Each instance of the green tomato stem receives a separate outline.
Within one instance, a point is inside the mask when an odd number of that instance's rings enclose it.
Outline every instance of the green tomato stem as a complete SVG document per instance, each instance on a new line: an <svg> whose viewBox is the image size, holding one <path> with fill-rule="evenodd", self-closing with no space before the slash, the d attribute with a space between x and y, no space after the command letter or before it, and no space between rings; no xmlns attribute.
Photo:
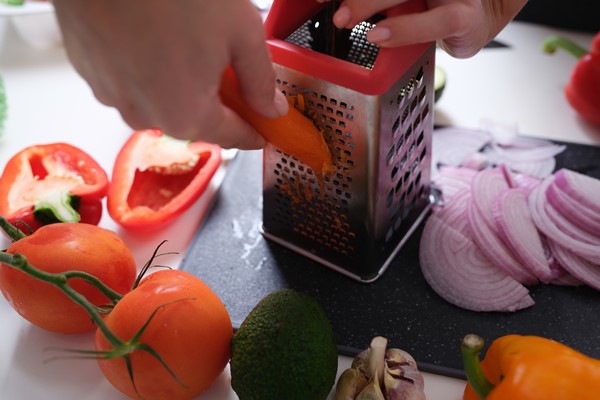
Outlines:
<svg viewBox="0 0 600 400"><path fill-rule="evenodd" d="M485 343L483 339L477 335L473 334L469 334L464 337L461 346L461 351L463 363L468 381L473 389L481 399L485 400L494 387L494 386L487 378L483 372L480 362L479 355Z"/></svg>
<svg viewBox="0 0 600 400"><path fill-rule="evenodd" d="M85 297L73 289L68 283L69 273L73 276L84 279L100 289L103 285L106 291L113 291L101 282L101 281L89 274L82 272L75 274L72 270L67 273L49 273L36 268L27 261L26 257L18 253L12 254L0 252L0 263L8 265L25 273L34 278L54 286L76 303L85 309L97 326L102 332L111 345L115 347L122 345L123 341L113 334L107 326L93 304L88 301Z"/></svg>
<svg viewBox="0 0 600 400"><path fill-rule="evenodd" d="M106 285L99 279L95 276L85 272L71 270L73 271L66 271L62 273L67 279L73 278L77 278L82 279L93 286L101 292L111 301L112 305L114 305L124 296L120 293L115 291Z"/></svg>
<svg viewBox="0 0 600 400"><path fill-rule="evenodd" d="M550 54L554 53L559 48L564 50L578 59L589 53L589 51L576 44L576 43L566 38L558 36L553 35L548 37L543 41L542 46L543 51Z"/></svg>
<svg viewBox="0 0 600 400"><path fill-rule="evenodd" d="M3 217L0 216L0 228L6 233L8 237L15 241L25 238L27 235L22 231L15 226L13 225L7 220Z"/></svg>
<svg viewBox="0 0 600 400"><path fill-rule="evenodd" d="M133 372L130 355L138 350L147 352L157 359L166 370L182 387L186 386L155 350L147 344L140 342L140 338L158 311L172 303L187 300L192 300L192 298L182 298L161 305L156 308L146 322L129 341L124 341L114 334L108 327L101 316L99 308L90 302L82 295L69 285L69 279L74 278L82 279L98 289L115 305L123 296L105 285L101 280L90 274L80 271L67 271L60 273L50 273L39 269L29 263L24 255L17 253L10 254L0 250L0 263L16 269L36 279L54 286L87 312L105 338L112 347L110 351L95 351L75 350L71 352L82 354L82 358L105 359L124 358L132 383L137 393ZM19 232L25 236L22 232L0 216L0 226L9 234L15 234L16 237L20 237ZM157 256L157 249L154 253L152 259Z"/></svg>

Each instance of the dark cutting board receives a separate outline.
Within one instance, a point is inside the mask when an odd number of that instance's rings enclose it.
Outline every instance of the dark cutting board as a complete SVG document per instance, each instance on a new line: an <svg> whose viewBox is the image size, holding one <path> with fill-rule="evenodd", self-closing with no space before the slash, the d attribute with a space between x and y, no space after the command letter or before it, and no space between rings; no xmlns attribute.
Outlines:
<svg viewBox="0 0 600 400"><path fill-rule="evenodd" d="M419 231L407 243L381 278L370 284L359 283L263 238L259 231L262 215L262 152L241 152L232 163L210 213L195 237L180 267L195 274L210 286L224 302L236 329L258 301L273 291L282 288L293 288L311 294L324 308L332 323L340 354L352 356L367 346L374 335L387 336L391 346L405 349L414 356L423 371L464 378L459 347L464 334L477 333L488 341L509 333L539 335L557 340L593 357L600 358L600 293L586 287L572 288L544 285L532 288L531 293L537 305L515 313L486 313L463 310L448 303L436 295L421 276L418 260ZM557 157L557 168L564 166L600 179L600 148L569 143L567 150Z"/></svg>

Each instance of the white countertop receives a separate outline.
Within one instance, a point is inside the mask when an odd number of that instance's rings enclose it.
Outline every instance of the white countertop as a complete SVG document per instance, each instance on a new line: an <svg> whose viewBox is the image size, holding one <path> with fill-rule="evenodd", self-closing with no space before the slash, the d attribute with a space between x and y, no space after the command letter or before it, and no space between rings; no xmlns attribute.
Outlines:
<svg viewBox="0 0 600 400"><path fill-rule="evenodd" d="M500 124L517 125L522 132L528 135L589 144L600 144L600 129L590 126L579 118L565 101L563 89L577 60L562 52L550 57L541 52L540 45L545 36L556 31L521 23L512 23L497 39L511 47L486 49L472 59L456 60L439 51L437 63L448 73L447 87L436 108L436 123L478 128L481 121L487 119ZM131 132L117 112L98 103L85 83L71 67L60 44L51 34L25 42L21 34L33 25L43 31L43 22L12 20L31 16L0 16L0 74L4 79L9 108L5 131L0 140L0 166L4 166L10 156L28 145L50 142L66 141L87 151L110 173L117 150ZM105 382L95 362L68 360L44 364L46 347L88 348L92 345L91 334L62 336L42 331L21 319L4 300L0 299L0 400L118 399L125 398ZM180 254L160 261L176 267L226 171L225 164L215 178L208 192L181 218L166 230L149 235L134 235L119 229L105 212L100 225L116 231L132 249L139 264L143 264L161 239L169 239L163 250ZM461 400L464 381L425 373L426 393L429 400ZM198 399L204 400L238 399L230 387L229 374L227 369L212 388ZM559 31L584 46L590 45L591 36ZM339 357L339 373L349 366L350 358Z"/></svg>

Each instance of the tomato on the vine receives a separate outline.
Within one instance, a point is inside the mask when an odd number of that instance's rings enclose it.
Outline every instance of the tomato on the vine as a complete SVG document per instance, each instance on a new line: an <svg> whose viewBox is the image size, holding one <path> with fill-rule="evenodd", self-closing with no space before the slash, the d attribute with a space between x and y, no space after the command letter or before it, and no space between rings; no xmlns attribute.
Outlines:
<svg viewBox="0 0 600 400"><path fill-rule="evenodd" d="M137 288L126 294L117 304L104 321L109 329L122 340L129 342L148 321L152 313L157 311L138 341L152 347L177 377L179 383L156 358L147 352L139 349L130 354L134 385L129 374L125 360L121 357L108 360L99 360L100 367L107 380L120 391L133 398L156 399L191 399L210 387L227 365L230 355L230 344L233 334L230 317L224 305L214 292L198 278L186 272L177 270L162 270L153 273L143 279ZM112 348L99 329L96 335L96 350L109 352Z"/></svg>
<svg viewBox="0 0 600 400"><path fill-rule="evenodd" d="M61 273L67 271L82 271L95 276L116 292L124 294L130 291L135 281L137 269L133 255L127 246L115 233L95 225L80 223L54 223L40 228L29 236L12 243L6 252L11 254L18 253L24 255L29 263L41 270L51 273ZM65 333L79 333L93 330L95 326L87 312L52 285L39 280L7 265L0 264L0 290L11 306L22 316L33 324L50 331ZM96 306L108 305L109 299L96 288L79 278L69 278L69 285Z"/></svg>

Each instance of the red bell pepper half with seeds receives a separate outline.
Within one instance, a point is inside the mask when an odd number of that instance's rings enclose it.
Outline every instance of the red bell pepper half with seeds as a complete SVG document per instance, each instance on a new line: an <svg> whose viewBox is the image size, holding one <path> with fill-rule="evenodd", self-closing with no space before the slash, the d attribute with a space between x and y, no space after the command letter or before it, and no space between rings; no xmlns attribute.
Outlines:
<svg viewBox="0 0 600 400"><path fill-rule="evenodd" d="M221 162L221 147L203 142L193 142L178 140L166 135L161 130L142 130L134 132L122 148L116 159L107 199L108 212L114 220L124 228L133 230L158 228L171 221L190 207L201 195L209 184Z"/></svg>
<svg viewBox="0 0 600 400"><path fill-rule="evenodd" d="M102 213L102 198L106 196L109 182L107 174L95 160L81 149L65 143L53 143L30 146L17 153L8 161L0 178L0 215L14 224L20 221L30 226L21 228L34 230L43 225L56 222L82 222L96 225L100 221Z"/></svg>

